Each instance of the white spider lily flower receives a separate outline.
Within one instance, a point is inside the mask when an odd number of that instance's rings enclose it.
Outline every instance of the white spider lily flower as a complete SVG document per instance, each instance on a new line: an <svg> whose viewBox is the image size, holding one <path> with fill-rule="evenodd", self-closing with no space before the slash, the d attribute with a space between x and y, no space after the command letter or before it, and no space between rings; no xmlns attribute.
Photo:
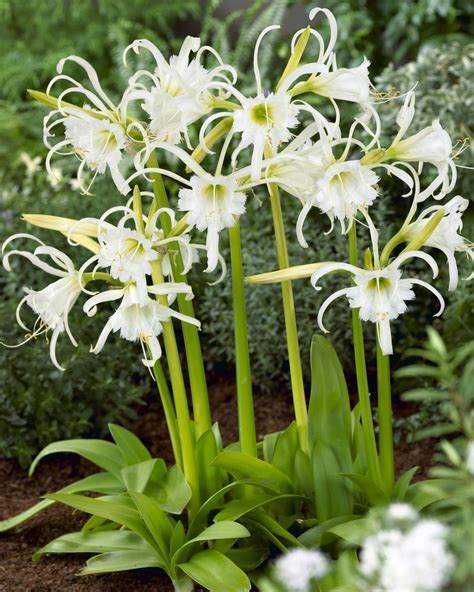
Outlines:
<svg viewBox="0 0 474 592"><path fill-rule="evenodd" d="M84 194L89 192L89 188L97 174L103 174L108 169L117 188L124 193L130 192L130 187L126 185L125 180L119 169L119 165L128 142L126 133L123 126L105 119L97 118L83 110L71 107L67 109L68 115L55 120L49 125L49 115L45 124L45 143L50 149L46 162L46 166L50 176L54 178L54 167L51 167L51 159L56 154L75 154L81 162L77 175L77 182ZM55 134L50 133L51 128L60 122L65 127L65 140L54 145L50 145L49 138ZM86 166L94 172L94 176L87 189L82 182L83 171ZM68 147L73 150L69 152L63 152Z"/></svg>
<svg viewBox="0 0 474 592"><path fill-rule="evenodd" d="M159 258L159 254L154 248L152 241L133 229L108 225L103 225L98 237L100 248L97 258L97 266L103 268L109 268L110 275L124 283L135 282L139 290L146 292L146 276L152 273L152 262Z"/></svg>
<svg viewBox="0 0 474 592"><path fill-rule="evenodd" d="M310 210L315 206L328 216L331 222L331 231L335 220L339 220L343 234L351 226L352 221L358 210L366 209L372 205L378 194L375 186L380 178L366 165L359 160L345 160L351 140L339 161L334 156L329 139L320 123L315 122L320 138L314 145L305 144L293 151L293 145L297 139L284 150L279 156L290 162L295 169L300 169L299 188L303 182L306 187L298 196L302 202L303 206L297 221L296 231L299 243L304 249L308 246L303 234L303 225ZM294 171L291 177L282 177L281 185L289 192L295 194L291 189L290 184L297 188L299 182L295 179L296 175Z"/></svg>
<svg viewBox="0 0 474 592"><path fill-rule="evenodd" d="M303 92L307 92L326 97L334 101L342 100L357 103L363 105L370 103L370 95L371 83L369 77L368 67L371 63L366 58L359 66L351 68L338 68L334 66L331 70L325 70L320 68L320 71L316 71L306 80L295 85L290 92L293 97ZM292 73L292 82L311 71L309 66L301 66Z"/></svg>
<svg viewBox="0 0 474 592"><path fill-rule="evenodd" d="M277 559L274 570L275 577L279 583L283 585L286 592L308 592L312 589L312 585L315 581L323 578L329 571L329 563L324 554L315 549L292 549Z"/></svg>
<svg viewBox="0 0 474 592"><path fill-rule="evenodd" d="M48 85L46 97L59 81L66 82L71 86L62 92L56 100L57 108L44 118L44 143L50 149L45 163L48 171L52 176L51 160L54 155L75 154L81 162L77 173L78 184L84 193L89 193L89 189L97 174L103 174L108 168L118 189L127 192L131 189L125 186L125 182L118 165L122 158L123 151L130 142L127 133L127 120L128 90L117 107L113 103L101 87L96 71L86 60L76 56L69 56L59 62L57 68L58 74ZM76 63L84 70L89 80L92 91L62 72L66 61ZM79 95L84 102L83 108L64 101L65 97L73 93ZM82 181L83 171L86 166L95 173L87 188ZM55 128L62 125L65 131L64 139L52 144L50 139L55 137Z"/></svg>
<svg viewBox="0 0 474 592"><path fill-rule="evenodd" d="M126 340L134 342L140 341L144 354L143 364L151 368L161 356L162 351L158 338L162 331L162 323L168 321L173 317L192 324L200 328L200 322L193 318L182 314L150 298L147 294L167 296L168 304L172 303L177 294L185 294L188 298L193 298L192 289L185 283L166 283L158 285L147 286L145 294L133 282L124 287L110 290L91 297L84 305L84 312L90 316L96 315L98 304L121 299L120 305L109 318L100 335L96 344L90 351L98 355L102 350L111 332L120 332L120 337Z"/></svg>
<svg viewBox="0 0 474 592"><path fill-rule="evenodd" d="M371 206L378 195L378 191L373 187L379 182L379 177L368 167L361 164L360 160L350 160L348 161L335 161L328 165L318 182L318 189L315 195L315 201L320 210L328 216L332 224L335 218L340 222L343 234L346 230L345 222L349 220L349 229L355 215L359 209L366 209Z"/></svg>
<svg viewBox="0 0 474 592"><path fill-rule="evenodd" d="M242 109L237 110L233 115L234 122L232 132L242 133L240 143L231 156L234 164L241 151L251 145L253 146L251 161L251 175L252 181L257 181L260 177L265 146L269 144L274 152L281 143L289 141L292 137L291 129L298 125L298 118L299 108L291 102L290 97L283 91L266 95L262 93L253 98L241 98Z"/></svg>
<svg viewBox="0 0 474 592"><path fill-rule="evenodd" d="M42 334L46 334L51 331L51 335L49 339L49 349L51 361L58 370L64 371L64 367L57 362L56 351L57 341L60 334L66 332L72 344L77 347L77 343L70 330L68 322L68 317L82 290L78 274L71 259L58 249L45 245L33 236L26 234L17 234L6 240L2 248L2 253L10 242L19 238L29 238L40 244L33 252L16 250L10 251L3 256L3 265L7 271L11 271L10 256L21 256L27 259L36 266L58 279L39 291L24 287L25 296L20 302L17 308L16 317L19 324L27 333L27 338L20 345ZM28 328L21 317L21 309L25 303L39 316L32 330ZM43 260L41 256L48 256L57 267L54 267Z"/></svg>
<svg viewBox="0 0 474 592"><path fill-rule="evenodd" d="M392 160L406 162L430 163L438 169L438 174L428 187L419 194L418 201L422 201L432 195L437 199L441 198L452 190L455 184L457 176L455 165L451 156L453 147L449 134L443 129L438 120L434 120L432 124L411 136L404 138L415 114L415 94L412 90L407 95L404 103L397 117L397 123L399 127L399 131L391 145L385 152L384 160ZM439 193L435 196L434 192L440 188Z"/></svg>
<svg viewBox="0 0 474 592"><path fill-rule="evenodd" d="M368 270L344 263L330 263L319 268L312 274L311 283L319 291L318 281L326 274L337 271L345 271L351 273L355 286L338 290L326 299L320 308L317 319L320 328L324 333L328 332L323 323L324 314L330 304L341 296L346 296L349 302L350 307L359 309L359 316L362 321L369 321L376 324L379 343L385 356L393 353L390 322L407 311L406 302L414 299L415 295L412 289L414 285L420 285L432 292L438 299L440 303L440 308L434 316L439 316L444 311L444 300L439 292L426 282L417 278L402 278L402 273L399 268L407 259L415 257L422 259L430 265L435 278L438 273L438 266L432 257L420 251L409 251L398 256L392 263L381 269Z"/></svg>
<svg viewBox="0 0 474 592"><path fill-rule="evenodd" d="M214 177L209 174L205 174L201 176L193 175L190 180L190 188L179 189L178 209L187 212L187 222L191 227L195 227L200 231L207 231L206 243L208 259L207 272L211 272L216 268L219 258L219 234L221 230L234 226L238 217L245 213L245 207L246 197L245 193L238 191L239 187L237 180L230 177L220 175Z"/></svg>
<svg viewBox="0 0 474 592"><path fill-rule="evenodd" d="M124 61L130 48L138 54L141 48L148 50L156 60L156 67L153 73L141 70L130 79L131 93L128 100L142 100L142 107L149 117L149 129L153 140L175 144L179 143L183 135L189 144L187 128L211 110L214 98L210 90L214 84L220 82L234 84L237 77L235 69L228 65L224 65L218 53L208 46L201 47L200 38L187 36L178 55L173 56L167 61L159 49L147 40L136 40L124 51ZM211 53L218 60L218 65L209 71L202 65L201 60L205 52ZM149 89L145 83L151 81L152 85Z"/></svg>
<svg viewBox="0 0 474 592"><path fill-rule="evenodd" d="M429 223L433 216L442 209L446 212L444 216L426 241L425 246L438 249L444 253L447 259L449 274L449 291L455 290L458 284L458 270L455 255L456 252L465 252L474 260L474 251L470 242L460 234L463 226L462 216L469 204L468 200L460 196L456 196L442 206L433 206L422 212L417 220L408 226L406 231L408 240L413 240Z"/></svg>

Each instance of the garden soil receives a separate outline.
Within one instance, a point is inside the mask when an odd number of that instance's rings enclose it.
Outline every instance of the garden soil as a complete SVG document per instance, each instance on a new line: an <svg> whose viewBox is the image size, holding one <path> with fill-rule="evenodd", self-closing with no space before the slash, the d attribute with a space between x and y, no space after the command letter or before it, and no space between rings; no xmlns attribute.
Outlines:
<svg viewBox="0 0 474 592"><path fill-rule="evenodd" d="M43 557L37 562L32 562L31 557L34 551L59 535L79 529L84 521L84 515L58 503L11 532L0 534L0 592L114 592L118 591L163 592L172 591L169 580L155 570L141 570L101 576L77 576L78 571L84 563L86 556L81 554L76 555ZM36 503L39 498L93 472L95 467L74 455L55 455L41 462L32 478L28 478L26 470L19 468L17 461L0 459L0 519L11 516L24 510ZM138 418L130 427L143 441L153 454L171 462L171 451L165 422L158 403L152 400L148 405L138 408ZM218 421L226 443L237 440L237 430L235 388L232 380L224 376L216 376L210 394L214 417ZM257 395L256 416L257 434L260 439L266 433L277 431L287 427L292 414L291 397L287 394L259 394ZM418 479L424 475L433 455L433 442L425 441L420 443L410 444L403 442L397 446L397 474L417 464L420 468Z"/></svg>

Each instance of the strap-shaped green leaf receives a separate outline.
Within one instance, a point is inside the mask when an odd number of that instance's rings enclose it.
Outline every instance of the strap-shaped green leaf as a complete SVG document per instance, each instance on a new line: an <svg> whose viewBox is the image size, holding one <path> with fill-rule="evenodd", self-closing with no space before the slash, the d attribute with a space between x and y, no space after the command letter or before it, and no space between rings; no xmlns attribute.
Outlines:
<svg viewBox="0 0 474 592"><path fill-rule="evenodd" d="M75 482L61 489L56 493L77 493L87 491L91 491L101 493L119 493L123 490L123 486L120 480L110 473L97 473ZM30 508L13 517L0 521L0 532L4 532L21 524L55 503L53 499L46 499L39 502Z"/></svg>
<svg viewBox="0 0 474 592"><path fill-rule="evenodd" d="M409 486L417 470L418 470L418 465L409 469L402 474L396 482L394 486L393 493L393 498L397 500L404 501Z"/></svg>
<svg viewBox="0 0 474 592"><path fill-rule="evenodd" d="M337 526L360 518L360 516L352 515L342 516L336 517L316 525L307 530L297 538L298 540L307 547L319 547L322 545L323 537L330 529Z"/></svg>
<svg viewBox="0 0 474 592"><path fill-rule="evenodd" d="M137 569L154 567L157 568L164 568L156 553L148 553L142 550L130 550L126 551L117 551L94 556L88 560L86 566L80 571L80 575L87 575L116 572Z"/></svg>
<svg viewBox="0 0 474 592"><path fill-rule="evenodd" d="M156 492L156 500L164 511L173 514L181 514L186 507L192 496L192 491L181 470L176 464L167 472L161 487Z"/></svg>
<svg viewBox="0 0 474 592"><path fill-rule="evenodd" d="M124 461L121 453L118 447L114 444L105 440L89 439L72 439L52 443L45 447L35 458L30 466L29 475L31 476L40 460L51 454L60 453L76 453L105 470L117 476L124 465Z"/></svg>
<svg viewBox="0 0 474 592"><path fill-rule="evenodd" d="M196 536L203 526L207 521L208 513L219 505L220 501L225 495L233 489L242 485L252 485L273 493L277 493L276 489L266 484L262 484L255 480L247 479L245 480L237 480L223 487L204 502L190 525L188 532L189 536Z"/></svg>
<svg viewBox="0 0 474 592"><path fill-rule="evenodd" d="M40 549L33 556L33 560L39 559L42 554L51 553L100 553L109 552L117 550L138 550L153 553L153 550L147 542L140 536L130 531L124 530L85 532L82 531L69 533L56 538Z"/></svg>
<svg viewBox="0 0 474 592"><path fill-rule="evenodd" d="M312 464L317 518L322 522L334 517L353 513L352 484L339 474L344 473L353 473L351 446L352 436L350 402L343 371L335 350L328 340L322 336L313 336L311 351L312 387L309 408L309 449L312 454Z"/></svg>
<svg viewBox="0 0 474 592"><path fill-rule="evenodd" d="M124 467L121 471L121 476L128 491L133 491L142 493L153 478L160 483L165 479L167 471L165 463L162 459L150 459Z"/></svg>
<svg viewBox="0 0 474 592"><path fill-rule="evenodd" d="M239 568L227 557L217 551L208 549L200 552L195 555L187 562L179 565L179 568L199 584L211 592L249 592L251 588L250 581L244 572Z"/></svg>
<svg viewBox="0 0 474 592"><path fill-rule="evenodd" d="M325 521L336 516L352 514L352 498L351 485L348 479L341 475L343 471L336 453L331 446L322 441L317 440L314 446L312 456L312 464L315 493L316 513L318 520Z"/></svg>
<svg viewBox="0 0 474 592"><path fill-rule="evenodd" d="M138 437L128 430L120 426L111 423L108 425L111 435L122 453L123 459L126 465L131 465L152 459L148 450L140 440Z"/></svg>
<svg viewBox="0 0 474 592"><path fill-rule="evenodd" d="M210 429L202 434L196 444L195 452L200 478L201 499L208 499L211 495L222 487L222 471L217 467L211 464L219 452L214 429Z"/></svg>
<svg viewBox="0 0 474 592"><path fill-rule="evenodd" d="M347 387L343 371L336 352L331 344L325 337L316 335L312 338L311 351L311 364L312 382L308 421L309 431L309 447L311 451L316 441L323 441L331 446L335 452L344 471L351 472L351 458L350 443L352 437L350 403Z"/></svg>
<svg viewBox="0 0 474 592"><path fill-rule="evenodd" d="M120 503L116 500L101 500L73 494L57 493L47 497L74 508L90 514L96 515L124 526L141 536L155 547L155 542L152 536L142 520L138 511L129 507L128 502Z"/></svg>
<svg viewBox="0 0 474 592"><path fill-rule="evenodd" d="M238 478L249 478L264 482L268 482L271 484L276 484L280 490L286 490L292 488L291 480L285 474L275 467L264 461L240 452L236 452L224 451L217 456L213 462L214 465L226 470L231 474Z"/></svg>
<svg viewBox="0 0 474 592"><path fill-rule="evenodd" d="M216 515L214 519L216 522L224 520L236 520L247 513L270 503L285 500L305 499L303 497L296 494L284 494L280 495L270 494L257 494L246 498L234 500L227 503L220 512Z"/></svg>
<svg viewBox="0 0 474 592"><path fill-rule="evenodd" d="M174 569L177 563L186 559L186 553L190 551L193 545L200 542L215 541L219 540L244 538L250 536L250 533L246 527L234 521L222 521L213 524L206 528L198 535L184 544L181 548L176 551L172 558L172 568Z"/></svg>
<svg viewBox="0 0 474 592"><path fill-rule="evenodd" d="M153 499L141 493L132 493L130 494L142 518L153 537L161 553L164 563L169 563L170 543L173 531L173 525L158 503Z"/></svg>
<svg viewBox="0 0 474 592"><path fill-rule="evenodd" d="M361 545L364 540L372 533L372 526L370 520L366 518L359 518L361 519L354 520L337 525L331 528L327 531L355 545Z"/></svg>
<svg viewBox="0 0 474 592"><path fill-rule="evenodd" d="M368 476L354 473L350 474L343 473L343 476L349 479L362 494L365 499L373 506L384 505L388 504L389 498L387 494L382 490L378 484L371 480Z"/></svg>

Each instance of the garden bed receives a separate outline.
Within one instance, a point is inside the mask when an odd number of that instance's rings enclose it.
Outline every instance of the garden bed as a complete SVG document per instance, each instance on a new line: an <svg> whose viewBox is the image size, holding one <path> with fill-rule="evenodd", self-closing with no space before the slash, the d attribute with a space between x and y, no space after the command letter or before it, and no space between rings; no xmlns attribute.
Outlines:
<svg viewBox="0 0 474 592"><path fill-rule="evenodd" d="M35 517L16 530L0 536L1 551L0 568L0 591L51 592L62 590L69 592L104 592L134 589L142 591L172 591L168 577L159 575L156 570L140 570L109 575L78 578L76 574L85 562L85 555L53 556L45 557L35 564L30 559L34 551L59 535L79 529L84 520L83 513L73 513L70 508L58 504ZM33 478L29 478L14 460L0 460L0 481L3 485L0 495L0 519L22 511L36 503L41 495L55 490L92 472L94 466L74 455L58 455L41 462ZM151 400L148 405L138 408L139 416L131 428L153 452L171 462L172 457L164 418L156 401ZM258 437L287 427L292 415L291 399L288 392L274 394L256 394L256 420ZM226 443L237 440L236 398L232 379L224 375L214 377L212 390L210 394L215 419L219 422ZM433 443L429 441L411 444L403 441L396 446L397 474L417 464L420 468L414 480L426 476L426 471L432 461ZM404 409L399 409L399 416Z"/></svg>

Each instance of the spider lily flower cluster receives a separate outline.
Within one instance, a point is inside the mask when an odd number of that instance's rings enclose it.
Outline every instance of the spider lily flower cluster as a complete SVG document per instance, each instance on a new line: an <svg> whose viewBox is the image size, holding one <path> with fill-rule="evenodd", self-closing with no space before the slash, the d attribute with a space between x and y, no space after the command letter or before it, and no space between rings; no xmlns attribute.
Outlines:
<svg viewBox="0 0 474 592"><path fill-rule="evenodd" d="M181 237L166 238L157 223L161 215L168 216L174 225L174 212L159 208L151 218L143 216L139 219L133 210L125 206L119 206L108 211L99 219L72 220L53 216L36 215L24 216L29 223L62 232L74 243L93 253L77 270L71 259L59 250L45 245L32 235L24 234L13 235L3 245L3 264L8 271L12 271L10 259L15 256L24 257L36 266L59 279L40 290L35 290L25 287L26 296L21 300L17 310L17 321L27 332L26 342L43 333L52 332L50 343L51 360L58 369L64 370L56 358L56 346L59 335L66 332L74 346L78 346L69 327L69 315L82 292L90 297L83 303L83 311L89 316L95 316L99 303L120 302L102 330L96 344L91 351L97 354L102 350L110 333L119 332L121 337L132 342L139 341L143 349L145 365L152 367L161 356L161 349L158 339L164 323L174 317L199 327L198 321L175 310L171 306L179 293L188 298L194 297L189 284L174 282L172 278L165 280L164 275L171 275L168 258L181 246L189 268L194 260L193 245ZM32 331L21 318L21 309L25 303L39 316ZM9 249L10 244L27 240L39 244L33 251ZM90 291L86 285L95 281L105 282L107 289L98 293ZM118 212L122 215L115 225L107 219ZM146 282L156 274L160 278L159 282ZM56 267L46 261L47 256ZM138 191L135 199L140 199ZM132 223L134 228L126 225Z"/></svg>
<svg viewBox="0 0 474 592"><path fill-rule="evenodd" d="M336 59L337 24L330 10L316 8L309 13L311 25L294 34L287 65L273 88L264 87L259 66L259 49L278 27L264 29L256 42L253 64L255 87L247 96L239 87L238 72L198 38L187 36L178 54L168 58L148 40L138 39L125 50L124 63L132 69L133 54L148 53L154 62L152 68L133 71L118 101L105 91L94 68L77 55L62 59L46 92L31 91L32 96L53 110L44 119L44 141L49 150L45 165L50 175L54 175L53 159L74 155L79 162L76 184L83 194L90 194L97 174L109 174L118 191L117 204L97 218L70 219L41 214L24 214L28 224L57 232L83 255L72 257L28 234L16 234L3 242L3 265L8 272L20 273L14 258L23 258L55 279L34 288L26 285L15 316L28 341L43 334L49 337L51 361L62 371L56 352L58 339L64 334L77 346L69 322L77 311L94 318L99 309L113 308L90 350L99 355L112 333L142 346L142 361L156 376L178 470L184 474L187 504L190 532L187 540L182 521L164 521L166 541L157 546L175 548L171 573L214 575L209 567L196 570L183 558L199 541L203 507L208 515L232 488L234 475L246 476L234 497L255 489L261 469L265 499L286 507L308 497L306 473L316 466L315 490L333 462L313 463L315 451L336 455L328 442L315 442L310 431L298 339L291 280L310 278L315 290L329 273L349 273L349 282L326 298L316 315L319 328L325 333L324 314L333 301L344 295L352 311L361 421L350 418L350 403L341 424L349 442L360 441L349 426L361 427L366 466L360 476L380 498L395 499L388 356L393 353L392 322L405 312L421 286L439 301L436 316L443 312L444 300L440 290L416 275L421 263L435 279L446 266L449 290L455 290L460 280L455 255L461 251L473 260L472 244L460 233L467 200L462 196L446 197L455 187L456 175L452 141L438 120L423 130L416 129L415 91L406 92L396 122L400 131L385 146L367 59L354 68L340 67ZM279 270L247 278L250 283L282 282L282 297L296 422L282 436L282 443L296 443L288 467L303 469L304 492L286 493L291 483L282 469L258 458L249 356L240 221L248 215L247 204L260 185L269 190L261 205L272 210ZM186 276L204 251L207 261L203 273L213 273L221 263L223 281L227 269L220 253L221 237L229 232L234 314L240 452L226 452L215 470L223 442L212 423L203 362L192 301L194 291ZM304 251L309 239L330 242L334 233L348 235L349 261L319 261L289 267L280 189L302 206L293 233ZM299 592L329 574L326 555L299 549L275 565L280 584ZM393 236L382 246L373 211L379 206L387 176L395 177L400 202L406 205L406 218ZM377 451L365 371L362 321L376 325L380 437ZM373 557L378 540L368 541L360 562L365 580L385 586ZM242 584L231 590L250 590L250 580L220 549L230 549L227 543L202 551L238 575ZM259 537L269 532L274 543L283 530L275 518L252 506L249 528L264 516ZM218 521L207 529L218 538L237 540L250 532ZM326 408L342 410L344 377L326 339L320 353L332 362L328 373L340 371L340 400ZM181 322L189 381L187 386L174 329L176 320ZM357 246L357 230L368 232L367 249L361 266ZM409 553L416 526L408 533L401 530L394 539ZM310 225L314 215L321 215L328 231L317 237ZM348 489L345 482L342 489L344 516L353 515ZM138 503L136 515L144 516L141 494L134 490L125 503ZM357 113L348 125L340 113L347 102ZM153 537L161 537L153 520L139 529ZM332 520L333 507L317 500L316 508ZM330 24L327 41L316 27L322 17ZM352 467L350 443L337 460ZM38 317L31 328L24 319L26 306ZM426 528L443 548L441 530ZM166 189L170 178L177 189L170 202ZM229 470L228 454L240 459L240 465ZM154 498L150 507L162 517L163 510ZM169 374L161 368L162 342ZM135 183L152 185L153 191L140 191ZM432 255L441 250L443 269ZM273 499L273 480L282 485ZM37 164L24 161L32 175ZM426 184L423 169L435 177ZM82 82L73 77L74 67L81 73ZM295 543L289 531L283 541ZM324 115L317 106L326 102ZM443 582L449 561L440 576Z"/></svg>

